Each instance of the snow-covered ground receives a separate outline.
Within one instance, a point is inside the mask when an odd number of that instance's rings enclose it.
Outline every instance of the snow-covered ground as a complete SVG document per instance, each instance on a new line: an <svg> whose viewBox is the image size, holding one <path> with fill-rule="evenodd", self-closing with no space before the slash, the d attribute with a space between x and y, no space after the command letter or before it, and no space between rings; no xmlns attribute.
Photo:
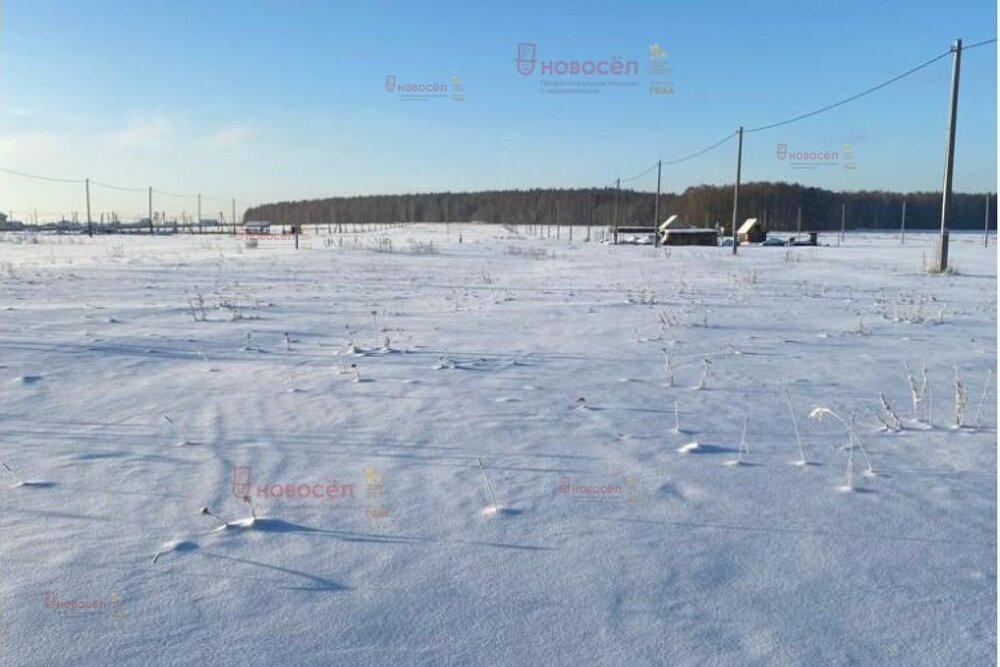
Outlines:
<svg viewBox="0 0 1000 667"><path fill-rule="evenodd" d="M797 248L690 248L612 247L575 240L527 238L502 228L452 224L305 238L299 252L284 240L253 249L227 237L103 237L6 235L0 243L3 290L0 456L13 472L0 468L0 659L4 665L848 665L982 665L996 660L996 582L996 248L969 234L952 237L953 275L928 275L934 237L852 234L841 247ZM854 449L836 417L808 418L817 405L857 422ZM964 427L953 429L957 371L967 394ZM903 423L899 432L880 427L881 395ZM785 389L793 407L807 466L800 455ZM913 406L905 363L923 400ZM225 529L203 507L234 523ZM844 490L850 461L854 490Z"/></svg>

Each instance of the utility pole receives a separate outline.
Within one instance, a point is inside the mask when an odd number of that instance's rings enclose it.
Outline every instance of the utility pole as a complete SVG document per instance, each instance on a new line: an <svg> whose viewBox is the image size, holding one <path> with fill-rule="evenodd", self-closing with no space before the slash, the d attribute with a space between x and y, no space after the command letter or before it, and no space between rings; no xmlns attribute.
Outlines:
<svg viewBox="0 0 1000 667"><path fill-rule="evenodd" d="M235 198L233 198L232 201L232 219L235 230L236 219L235 210Z"/></svg>
<svg viewBox="0 0 1000 667"><path fill-rule="evenodd" d="M933 268L937 272L946 272L948 263L949 226L951 209L954 154L957 118L957 113L962 45L962 39L957 39L952 47L953 59L948 135L941 209L941 229L938 244L938 256L937 265Z"/></svg>
<svg viewBox="0 0 1000 667"><path fill-rule="evenodd" d="M588 195L588 205L587 228L587 236L586 241L589 242L591 241L591 231L593 208L593 197L590 195Z"/></svg>
<svg viewBox="0 0 1000 667"><path fill-rule="evenodd" d="M990 199L990 195L987 193L985 197L985 210L984 233L984 247L988 247L989 243L988 244L989 239L988 235L989 229L989 221Z"/></svg>
<svg viewBox="0 0 1000 667"><path fill-rule="evenodd" d="M574 223L573 221L575 217L572 212L571 212L570 217L570 221L568 225L568 240L571 244L573 240L573 231ZM574 207L571 207L571 211Z"/></svg>
<svg viewBox="0 0 1000 667"><path fill-rule="evenodd" d="M846 220L846 203L842 203L841 228L840 235L838 241L838 247L841 242L845 240Z"/></svg>
<svg viewBox="0 0 1000 667"><path fill-rule="evenodd" d="M738 247L737 228L737 223L741 169L742 155L743 131L743 126L739 126L738 131L738 147L736 176L734 192L734 201L732 217L732 237L733 245L732 254L736 256Z"/></svg>
<svg viewBox="0 0 1000 667"><path fill-rule="evenodd" d="M654 236L654 248L659 246L658 223L659 214L658 211L661 188L661 174L662 160L658 160L657 169L657 183L656 198L654 204L653 234Z"/></svg>
<svg viewBox="0 0 1000 667"><path fill-rule="evenodd" d="M906 202L905 197L902 202L901 230L900 239L901 245L905 243L905 233L906 211Z"/></svg>
<svg viewBox="0 0 1000 667"><path fill-rule="evenodd" d="M152 196L152 187L150 186L148 190L148 206L149 224L149 228L151 236L154 234L153 219Z"/></svg>
<svg viewBox="0 0 1000 667"><path fill-rule="evenodd" d="M802 229L802 208L803 207L799 206L797 212L797 227L796 229L797 233L801 233Z"/></svg>
<svg viewBox="0 0 1000 667"><path fill-rule="evenodd" d="M202 216L201 201L202 197L200 193L197 196L197 219L198 223L199 233L203 233L202 224Z"/></svg>
<svg viewBox="0 0 1000 667"><path fill-rule="evenodd" d="M618 245L618 216L619 206L620 184L620 177L616 181L616 190L614 204L613 233L613 244Z"/></svg>
<svg viewBox="0 0 1000 667"><path fill-rule="evenodd" d="M86 206L87 210L88 232L88 236L92 238L93 234L91 213L90 192L90 181L88 176L85 180L86 190ZM987 199L987 222L988 220L988 197Z"/></svg>

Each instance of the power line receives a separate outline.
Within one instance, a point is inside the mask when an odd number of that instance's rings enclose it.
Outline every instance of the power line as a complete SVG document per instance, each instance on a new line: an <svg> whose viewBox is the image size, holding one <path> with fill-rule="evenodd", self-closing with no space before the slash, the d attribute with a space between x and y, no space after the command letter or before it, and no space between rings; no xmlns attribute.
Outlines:
<svg viewBox="0 0 1000 667"><path fill-rule="evenodd" d="M79 184L85 184L87 179L75 179L46 176L33 174L0 166L0 172L36 180L52 182ZM91 179L89 184L105 188L124 192L147 193L149 188L134 188L111 184ZM187 194L170 192L152 188L154 193L168 197L183 198L196 198L198 194ZM233 199L203 196L203 200L210 200L223 203L230 203ZM236 199L236 202L249 207L254 205Z"/></svg>
<svg viewBox="0 0 1000 667"><path fill-rule="evenodd" d="M91 180L90 182L91 184L110 189L127 192L137 192L146 193L148 189L144 188L131 188L108 184L99 181Z"/></svg>
<svg viewBox="0 0 1000 667"><path fill-rule="evenodd" d="M735 136L735 133L731 133L720 140L696 152L683 157L668 161L662 161L662 166L678 164L702 155L724 144ZM627 178L620 179L622 183L628 182L642 177L649 174L661 164L655 163L649 167L649 168L637 175ZM607 188L616 185L617 181L612 181Z"/></svg>
<svg viewBox="0 0 1000 667"><path fill-rule="evenodd" d="M696 152L677 159L667 161L667 160L662 161L662 166L678 164L702 155L724 144L735 136L735 132L727 135L722 139ZM654 163L649 168L634 176L627 178L619 179L623 183L628 182L642 177L650 173L661 165ZM610 187L616 184L617 181L612 181L610 185L604 187Z"/></svg>
<svg viewBox="0 0 1000 667"><path fill-rule="evenodd" d="M202 195L202 199L208 201L214 201L218 203L222 203L229 204L231 201L231 199L221 198Z"/></svg>
<svg viewBox="0 0 1000 667"><path fill-rule="evenodd" d="M997 39L993 38L994 39L984 40L967 46L963 46L963 51L967 50L992 43L996 43Z"/></svg>
<svg viewBox="0 0 1000 667"><path fill-rule="evenodd" d="M153 191L154 193L170 197L181 198L196 198L198 194L181 194L168 192L159 190L154 188Z"/></svg>
<svg viewBox="0 0 1000 667"><path fill-rule="evenodd" d="M782 126L813 116L843 105L877 91L919 71L948 56L952 53L951 48L935 57L899 75L859 93L834 103L780 122L744 130L745 133L757 132ZM662 161L664 166L678 164L702 155L722 145L736 135L733 133L728 135L721 140L701 150L678 159ZM963 47L963 51L973 48L997 42L994 38ZM621 180L625 182L636 179L649 173L656 165L637 176Z"/></svg>
<svg viewBox="0 0 1000 667"><path fill-rule="evenodd" d="M646 175L658 167L657 163L655 163L644 171L634 176L626 178L622 178L621 181L623 183L632 181L640 178Z"/></svg>
<svg viewBox="0 0 1000 667"><path fill-rule="evenodd" d="M734 132L727 135L722 139L699 151L675 160L665 161L662 162L663 166L677 164L692 159L710 151L724 144L735 136L735 132Z"/></svg>
<svg viewBox="0 0 1000 667"><path fill-rule="evenodd" d="M751 133L771 129L792 123L824 112L843 105L886 87L929 66L934 63L950 55L953 51L949 49L924 63L890 79L859 93L834 103L804 114L779 122L745 130L746 133Z"/></svg>
<svg viewBox="0 0 1000 667"><path fill-rule="evenodd" d="M7 168L0 167L0 171L11 174L37 180L55 182L74 183L81 184L86 182L81 179L72 179L52 177L36 175L23 172Z"/></svg>

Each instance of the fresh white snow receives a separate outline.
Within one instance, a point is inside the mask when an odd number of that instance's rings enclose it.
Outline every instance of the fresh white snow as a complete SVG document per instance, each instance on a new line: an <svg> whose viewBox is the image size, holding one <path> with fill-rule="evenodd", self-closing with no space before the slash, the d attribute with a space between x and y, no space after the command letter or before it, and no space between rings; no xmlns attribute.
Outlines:
<svg viewBox="0 0 1000 667"><path fill-rule="evenodd" d="M585 229L574 229L574 241L533 238L499 227L452 223L326 236L309 229L298 252L288 243L254 249L225 236L107 237L4 235L0 240L3 287L0 375L0 510L0 661L5 665L571 665L968 665L993 663L996 649L996 305L996 250L972 235L952 234L953 275L928 275L932 235L849 234L842 247L794 248L669 248L584 244ZM905 364L929 382L915 412ZM967 395L964 425L954 428L956 371ZM809 418L818 406L855 421L856 443L836 418ZM899 432L880 424L881 394L903 423Z"/></svg>

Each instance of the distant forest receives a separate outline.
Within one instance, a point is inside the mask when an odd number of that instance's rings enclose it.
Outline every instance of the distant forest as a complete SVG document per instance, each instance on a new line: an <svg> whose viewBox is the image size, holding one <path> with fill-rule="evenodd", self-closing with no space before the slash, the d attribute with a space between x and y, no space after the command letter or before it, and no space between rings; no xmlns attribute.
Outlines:
<svg viewBox="0 0 1000 667"><path fill-rule="evenodd" d="M616 192L612 189L544 189L342 197L267 204L247 209L243 220L307 224L398 222L478 222L508 224L541 224L610 225L615 218ZM931 229L940 227L940 192L897 193L881 191L836 192L788 183L758 182L741 185L739 220L756 216L771 230L795 230L800 206L803 231L840 229L842 205L846 205L846 228L897 228L901 225L902 201L906 200L906 229ZM718 223L728 226L732 218L733 186L702 186L690 187L680 194L661 194L659 220L676 213L688 224L713 227ZM653 218L655 194L622 189L617 199L619 225L648 225ZM954 194L951 229L982 229L985 221L986 194ZM996 194L989 197L990 229L996 229Z"/></svg>

